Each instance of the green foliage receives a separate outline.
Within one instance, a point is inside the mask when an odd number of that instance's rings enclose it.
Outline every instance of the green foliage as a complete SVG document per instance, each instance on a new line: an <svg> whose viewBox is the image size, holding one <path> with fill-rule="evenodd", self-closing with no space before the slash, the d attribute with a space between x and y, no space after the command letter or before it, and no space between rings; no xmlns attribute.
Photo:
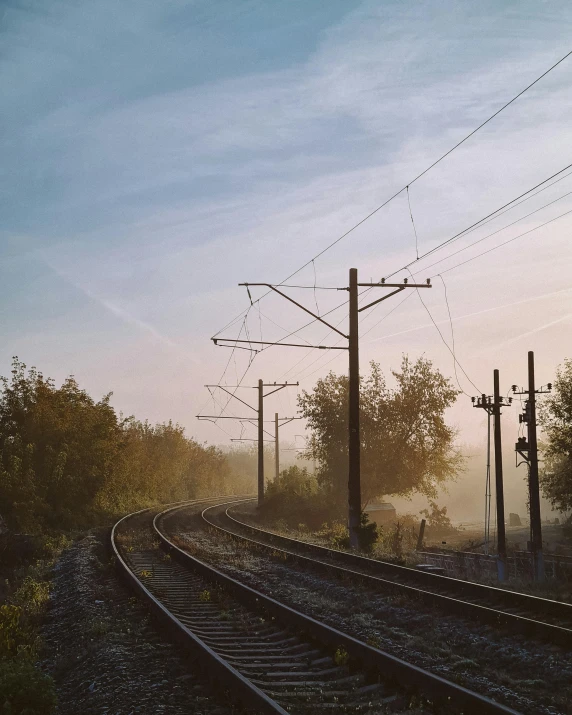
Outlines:
<svg viewBox="0 0 572 715"><path fill-rule="evenodd" d="M59 388L34 368L27 371L23 363L14 358L11 380L0 378L0 511L12 530L31 533L77 528L96 523L107 516L162 502L176 501L225 491L229 485L230 472L224 454L214 447L206 447L185 436L183 428L172 423L153 425L130 418L119 418L110 404L110 393L96 403L70 376Z"/></svg>
<svg viewBox="0 0 572 715"><path fill-rule="evenodd" d="M317 536L325 540L327 544L337 549L346 549L350 547L349 532L348 527L340 521L334 521L331 523L327 523L323 524L321 529L317 532Z"/></svg>
<svg viewBox="0 0 572 715"><path fill-rule="evenodd" d="M429 503L430 509L421 510L421 514L425 516L427 525L432 536L444 536L449 534L456 533L457 529L452 524L450 519L447 515L447 506L439 507L435 501L430 500Z"/></svg>
<svg viewBox="0 0 572 715"><path fill-rule="evenodd" d="M572 360L568 359L557 370L552 395L546 399L540 413L540 421L544 430L546 438L543 455L544 463L540 479L543 492L556 509L563 511L572 509Z"/></svg>
<svg viewBox="0 0 572 715"><path fill-rule="evenodd" d="M5 715L49 715L55 712L56 704L56 698L53 680L35 668L27 659L0 660L0 703L2 707L1 712Z"/></svg>
<svg viewBox="0 0 572 715"><path fill-rule="evenodd" d="M320 491L318 483L314 475L309 473L307 469L293 466L282 471L278 478L268 484L265 494L265 500L260 509L261 516L276 523L282 522L285 528L297 528L300 523L314 530L324 523L343 515L329 496Z"/></svg>
<svg viewBox="0 0 572 715"><path fill-rule="evenodd" d="M389 494L406 496L415 491L434 496L438 485L455 474L461 463L461 457L453 446L456 431L445 424L444 413L454 402L458 393L428 360L421 358L413 364L404 356L400 370L392 373L397 383L396 389L388 389L378 364L372 362L370 375L361 379L361 454L362 496L367 501ZM348 471L348 377L331 374L318 381L312 392L303 391L299 399L299 405L312 433L305 456L319 463L318 481L323 490L332 494L337 503L345 503Z"/></svg>
<svg viewBox="0 0 572 715"><path fill-rule="evenodd" d="M362 511L360 517L360 526L358 532L358 540L359 548L364 551L371 551L378 538L378 531L377 524L369 521L369 517L366 512Z"/></svg>
<svg viewBox="0 0 572 715"><path fill-rule="evenodd" d="M17 606L8 604L0 605L0 659L17 654L17 649L23 639L23 634L21 624L22 609Z"/></svg>
<svg viewBox="0 0 572 715"><path fill-rule="evenodd" d="M297 466L292 466L280 472L279 476L269 483L266 490L266 496L271 497L278 494L287 495L293 497L301 497L315 495L318 491L318 484L314 475L310 474L306 468L301 468Z"/></svg>
<svg viewBox="0 0 572 715"><path fill-rule="evenodd" d="M12 599L14 603L23 607L30 613L37 613L49 599L50 584L46 581L38 581L30 576L26 576L23 582L16 591Z"/></svg>

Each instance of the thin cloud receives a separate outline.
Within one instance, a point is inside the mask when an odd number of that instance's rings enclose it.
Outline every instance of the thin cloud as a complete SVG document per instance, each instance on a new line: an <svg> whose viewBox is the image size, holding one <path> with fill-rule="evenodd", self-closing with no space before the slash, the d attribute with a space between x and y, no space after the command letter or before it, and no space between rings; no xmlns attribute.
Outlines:
<svg viewBox="0 0 572 715"><path fill-rule="evenodd" d="M178 347L176 343L169 338L158 331L150 324L134 316L128 311L106 298L102 298L94 293L90 289L73 279L59 268L52 264L49 260L42 256L43 262L60 278L84 294L88 298L104 308L113 315L129 325L146 332L165 345L172 347Z"/></svg>
<svg viewBox="0 0 572 715"><path fill-rule="evenodd" d="M459 316L453 317L451 322L454 322L507 308L514 307L557 295L571 291L572 287L547 293L518 301L497 306ZM426 324L395 333L382 336L369 341L364 341L368 344L379 342L386 339L434 327L433 323L426 323ZM537 332L552 324L551 323L516 338L512 339L506 343L502 343L502 345L508 344L521 337ZM440 321L436 321L436 325L445 325L450 323L449 318ZM562 318L554 322L561 322Z"/></svg>

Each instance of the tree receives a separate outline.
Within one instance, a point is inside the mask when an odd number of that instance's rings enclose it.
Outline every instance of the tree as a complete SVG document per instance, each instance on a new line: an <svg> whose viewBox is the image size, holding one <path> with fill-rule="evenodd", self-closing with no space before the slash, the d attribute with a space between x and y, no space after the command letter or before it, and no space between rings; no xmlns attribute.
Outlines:
<svg viewBox="0 0 572 715"><path fill-rule="evenodd" d="M361 377L361 402L360 409L362 456L361 461L362 497L364 503L385 495L406 496L416 491L435 498L437 485L454 475L461 463L461 456L454 447L455 430L444 423L444 411L455 402L458 392L425 357L413 363L404 355L400 371L391 372L397 384L395 389L388 388L379 365L372 361L370 375ZM339 502L346 500L348 469L348 377L331 373L319 381L311 392L303 391L299 398L299 405L311 432L305 457L318 460L318 479L322 487L334 494Z"/></svg>
<svg viewBox="0 0 572 715"><path fill-rule="evenodd" d="M558 510L565 511L572 509L572 360L568 359L557 370L552 395L547 398L540 412L540 422L544 430L546 439L543 450L544 463L540 478L543 493Z"/></svg>
<svg viewBox="0 0 572 715"><path fill-rule="evenodd" d="M118 418L110 402L110 393L96 402L69 376L58 389L50 378L14 359L11 379L0 378L0 511L11 528L25 532L83 527L114 515L155 504L223 493L231 487L229 466L223 453L215 447L207 447L185 436L183 427L171 422L155 425L130 418Z"/></svg>

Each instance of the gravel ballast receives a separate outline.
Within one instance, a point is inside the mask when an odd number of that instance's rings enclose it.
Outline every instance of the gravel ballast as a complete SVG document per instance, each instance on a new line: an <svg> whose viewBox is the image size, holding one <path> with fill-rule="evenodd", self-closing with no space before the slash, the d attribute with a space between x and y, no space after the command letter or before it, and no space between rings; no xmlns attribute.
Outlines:
<svg viewBox="0 0 572 715"><path fill-rule="evenodd" d="M106 534L92 534L76 542L63 553L55 567L49 610L43 630L44 652L43 669L54 677L59 702L58 711L61 715L126 715L167 713L171 715L230 715L232 710L206 690L201 674L194 671L193 664L183 656L178 647L162 637L150 620L146 609L118 579L105 547Z"/></svg>
<svg viewBox="0 0 572 715"><path fill-rule="evenodd" d="M258 590L358 638L425 669L506 704L528 715L570 715L572 711L572 654L559 647L535 642L446 614L409 599L378 591L322 574L315 574L303 566L284 561L278 553L251 549L212 530L202 528L198 518L187 513L185 521L180 517L168 524L169 532L179 534L179 545L184 545L193 554Z"/></svg>

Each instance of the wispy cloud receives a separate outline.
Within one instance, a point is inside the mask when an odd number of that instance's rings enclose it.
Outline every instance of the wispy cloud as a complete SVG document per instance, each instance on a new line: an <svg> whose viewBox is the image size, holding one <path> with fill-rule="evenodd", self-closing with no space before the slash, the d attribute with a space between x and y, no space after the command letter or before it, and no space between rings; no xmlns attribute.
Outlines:
<svg viewBox="0 0 572 715"><path fill-rule="evenodd" d="M138 318L122 307L109 299L99 296L86 286L81 284L78 280L73 278L65 273L44 256L41 257L43 261L57 276L76 289L92 301L103 308L111 314L130 326L143 331L150 335L162 344L174 348L178 345L168 337L162 334L152 325Z"/></svg>

